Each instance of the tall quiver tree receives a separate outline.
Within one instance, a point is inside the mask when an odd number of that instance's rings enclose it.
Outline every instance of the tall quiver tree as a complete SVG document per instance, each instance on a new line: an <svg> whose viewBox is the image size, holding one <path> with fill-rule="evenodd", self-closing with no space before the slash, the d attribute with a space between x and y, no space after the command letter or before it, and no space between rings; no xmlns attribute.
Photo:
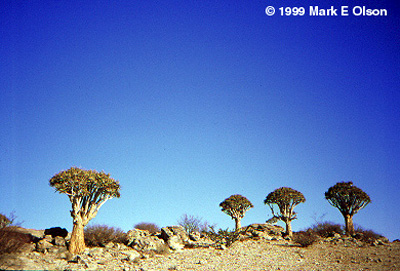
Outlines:
<svg viewBox="0 0 400 271"><path fill-rule="evenodd" d="M282 221L286 224L286 235L291 237L292 235L291 221L297 218L297 214L293 210L295 206L306 201L304 195L300 192L291 188L285 187L281 187L268 194L268 195L264 201L270 208L272 212L273 217L278 219ZM279 211L274 209L274 205L278 206Z"/></svg>
<svg viewBox="0 0 400 271"><path fill-rule="evenodd" d="M90 220L96 216L101 206L108 200L114 197L120 198L120 187L119 182L110 177L110 175L103 172L98 172L94 170L86 170L74 167L67 170L59 172L50 179L50 186L54 187L58 192L68 195L72 205L71 215L73 219L73 229L68 250L73 254L78 254L83 252L85 248L84 235L84 227L88 224Z"/></svg>
<svg viewBox="0 0 400 271"><path fill-rule="evenodd" d="M325 192L325 199L327 199L330 204L338 209L344 217L345 221L346 235L354 235L354 230L353 217L356 213L367 205L371 202L369 195L359 188L355 186L354 187L352 182L338 182L333 186L329 188L327 192Z"/></svg>
<svg viewBox="0 0 400 271"><path fill-rule="evenodd" d="M236 231L240 229L241 227L241 220L249 209L253 207L253 204L245 197L241 195L233 195L221 202L219 206L223 209L220 210L222 211L228 215L234 220L235 220L235 229Z"/></svg>

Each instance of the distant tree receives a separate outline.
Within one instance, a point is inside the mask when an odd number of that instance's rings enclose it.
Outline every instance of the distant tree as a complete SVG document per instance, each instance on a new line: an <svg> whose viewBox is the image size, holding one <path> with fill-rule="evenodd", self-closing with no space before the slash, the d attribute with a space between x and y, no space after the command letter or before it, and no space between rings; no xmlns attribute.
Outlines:
<svg viewBox="0 0 400 271"><path fill-rule="evenodd" d="M133 227L136 229L142 230L146 230L150 232L151 233L156 233L160 231L160 227L153 223L142 222L137 224Z"/></svg>
<svg viewBox="0 0 400 271"><path fill-rule="evenodd" d="M236 231L240 229L241 227L241 220L244 216L246 212L247 211L251 208L254 207L252 203L245 197L240 195L233 195L221 202L219 206L221 207L223 212L224 212L228 215L234 220L235 220L235 229Z"/></svg>
<svg viewBox="0 0 400 271"><path fill-rule="evenodd" d="M276 218L282 221L286 224L286 235L291 236L293 235L291 225L291 221L297 218L296 212L293 210L295 206L306 201L305 197L302 193L291 188L286 187L282 187L275 190L268 195L264 201L270 208L272 212L273 218ZM274 207L277 204L279 211L275 211Z"/></svg>
<svg viewBox="0 0 400 271"><path fill-rule="evenodd" d="M85 248L84 235L84 227L88 224L90 220L96 216L101 206L108 200L114 197L120 198L120 187L119 182L110 177L110 175L103 172L98 172L94 170L86 170L74 167L67 170L59 172L50 179L50 186L54 187L57 192L68 195L72 205L71 215L73 219L73 229L69 247L69 251L74 254L78 254L83 252Z"/></svg>
<svg viewBox="0 0 400 271"><path fill-rule="evenodd" d="M338 182L333 186L329 188L327 192L325 192L325 199L327 199L329 203L340 211L343 216L345 220L345 230L347 235L352 235L356 232L354 230L353 217L356 213L367 205L371 202L369 195L359 188L355 186L354 187L352 182Z"/></svg>

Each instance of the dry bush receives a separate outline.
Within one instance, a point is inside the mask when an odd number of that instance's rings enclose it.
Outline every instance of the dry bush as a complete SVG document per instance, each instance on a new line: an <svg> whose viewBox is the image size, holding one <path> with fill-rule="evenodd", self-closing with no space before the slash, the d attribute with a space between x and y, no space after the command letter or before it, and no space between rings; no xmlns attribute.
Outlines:
<svg viewBox="0 0 400 271"><path fill-rule="evenodd" d="M303 231L294 233L292 238L293 242L297 243L298 244L302 247L307 247L311 245L317 241L318 240L318 236L317 235L314 231L310 230L308 230L305 232Z"/></svg>
<svg viewBox="0 0 400 271"><path fill-rule="evenodd" d="M85 238L85 242L87 246L92 246L90 247L99 246L104 246L108 243L110 242L117 243L126 243L126 234L119 228L110 227L106 225L93 225L85 228L84 234Z"/></svg>
<svg viewBox="0 0 400 271"><path fill-rule="evenodd" d="M13 211L7 217L4 213L0 213L0 228L4 228L8 226L19 226L23 223L21 222L16 222L17 217L16 216Z"/></svg>
<svg viewBox="0 0 400 271"><path fill-rule="evenodd" d="M7 253L13 253L19 251L24 245L29 243L32 241L30 236L26 234L15 231L13 227L12 226L8 226L0 229L0 256Z"/></svg>
<svg viewBox="0 0 400 271"><path fill-rule="evenodd" d="M218 232L215 231L214 226L209 226L209 230L202 233L213 241L218 244L224 245L227 247L231 246L236 241L240 240L240 237L245 235L249 227L248 226L245 230L233 231L235 230L231 231L228 229L224 230L219 228Z"/></svg>
<svg viewBox="0 0 400 271"><path fill-rule="evenodd" d="M210 225L207 221L203 221L203 219L199 217L191 215L183 214L178 221L178 225L182 226L188 234L195 232L204 232L208 231L210 227L214 227L217 225Z"/></svg>
<svg viewBox="0 0 400 271"><path fill-rule="evenodd" d="M3 228L13 223L12 222L6 215L5 215L1 213L0 214L0 228Z"/></svg>
<svg viewBox="0 0 400 271"><path fill-rule="evenodd" d="M343 228L340 224L336 224L332 222L326 221L324 222L318 222L313 225L312 225L310 229L316 233L318 235L324 238L332 237L336 234L334 233L343 234Z"/></svg>
<svg viewBox="0 0 400 271"><path fill-rule="evenodd" d="M357 228L356 226L354 238L367 243L372 243L377 240L385 237L369 229L365 229L359 226Z"/></svg>
<svg viewBox="0 0 400 271"><path fill-rule="evenodd" d="M152 223L142 222L137 224L133 227L136 229L142 230L146 230L150 232L151 233L155 233L160 232L160 229L156 224Z"/></svg>

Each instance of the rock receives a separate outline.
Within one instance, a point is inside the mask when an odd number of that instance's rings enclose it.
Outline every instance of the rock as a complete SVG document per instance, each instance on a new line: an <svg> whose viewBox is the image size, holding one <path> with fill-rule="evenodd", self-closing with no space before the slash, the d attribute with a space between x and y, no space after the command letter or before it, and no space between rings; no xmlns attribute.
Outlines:
<svg viewBox="0 0 400 271"><path fill-rule="evenodd" d="M167 241L170 237L174 236L178 236L183 242L187 242L189 241L189 237L188 235L182 226L169 226L167 227L163 227L161 230L161 238L165 241Z"/></svg>
<svg viewBox="0 0 400 271"><path fill-rule="evenodd" d="M218 247L218 249L223 250L225 250L227 248L224 244L220 244Z"/></svg>
<svg viewBox="0 0 400 271"><path fill-rule="evenodd" d="M54 245L59 246L66 246L66 242L64 238L59 236L55 236L57 237L54 237L53 242Z"/></svg>
<svg viewBox="0 0 400 271"><path fill-rule="evenodd" d="M90 248L88 254L88 256L96 258L96 257L98 258L102 257L104 253L104 249L99 247L93 247L95 248Z"/></svg>
<svg viewBox="0 0 400 271"><path fill-rule="evenodd" d="M143 237L150 236L151 234L150 232L146 230L134 229L133 230L129 230L127 233L128 245L134 239L142 238Z"/></svg>
<svg viewBox="0 0 400 271"><path fill-rule="evenodd" d="M45 235L43 239L51 243L53 242L53 237L50 235Z"/></svg>
<svg viewBox="0 0 400 271"><path fill-rule="evenodd" d="M278 225L268 224L270 223L266 223L262 224L252 224L242 230L243 234L244 235L250 237L258 237L269 240L273 240L282 239L283 234L284 232L284 228Z"/></svg>
<svg viewBox="0 0 400 271"><path fill-rule="evenodd" d="M115 243L114 246L114 248L120 250L125 250L129 248L125 245L120 243Z"/></svg>
<svg viewBox="0 0 400 271"><path fill-rule="evenodd" d="M129 231L128 230L127 237L128 240L127 245L130 247L139 251L148 252L153 251L157 251L159 247L164 245L164 241L159 238L156 236L151 235L151 233L145 230L134 229Z"/></svg>
<svg viewBox="0 0 400 271"><path fill-rule="evenodd" d="M48 253L54 254L55 255L54 258L59 259L64 259L68 261L69 261L75 256L68 251L66 247L53 246L53 247L48 248Z"/></svg>
<svg viewBox="0 0 400 271"><path fill-rule="evenodd" d="M122 252L123 254L127 256L127 260L132 261L130 262L134 262L141 258L141 254L135 250L129 250L131 251L126 251Z"/></svg>
<svg viewBox="0 0 400 271"><path fill-rule="evenodd" d="M191 244L191 240L190 240L188 235L182 226L170 226L166 227L162 227L160 236L169 247L174 250L178 250L182 249L185 245L190 244Z"/></svg>
<svg viewBox="0 0 400 271"><path fill-rule="evenodd" d="M66 238L68 234L68 232L65 228L57 227L52 227L54 228L45 229L44 234L47 235L51 235L52 237L53 238L57 236L61 237Z"/></svg>
<svg viewBox="0 0 400 271"><path fill-rule="evenodd" d="M195 241L195 242L200 241L201 237L201 234L198 232L197 231L189 233L189 236L190 240Z"/></svg>
<svg viewBox="0 0 400 271"><path fill-rule="evenodd" d="M90 268L89 261L84 256L80 255L77 255L73 257L69 262L75 263L82 264L87 268Z"/></svg>
<svg viewBox="0 0 400 271"><path fill-rule="evenodd" d="M181 239L178 235L174 235L170 237L167 242L168 246L173 250L178 251L182 250L185 246L185 245Z"/></svg>
<svg viewBox="0 0 400 271"><path fill-rule="evenodd" d="M113 248L114 247L114 243L113 242L109 242L105 244L104 247L109 248Z"/></svg>
<svg viewBox="0 0 400 271"><path fill-rule="evenodd" d="M390 243L389 239L383 236L379 237L378 241L379 240L383 243Z"/></svg>
<svg viewBox="0 0 400 271"><path fill-rule="evenodd" d="M335 232L333 235L333 238L340 239L341 237L341 235L340 234Z"/></svg>
<svg viewBox="0 0 400 271"><path fill-rule="evenodd" d="M36 243L36 251L44 253L47 253L48 249L52 248L54 246L51 243L44 239L40 240L40 241Z"/></svg>

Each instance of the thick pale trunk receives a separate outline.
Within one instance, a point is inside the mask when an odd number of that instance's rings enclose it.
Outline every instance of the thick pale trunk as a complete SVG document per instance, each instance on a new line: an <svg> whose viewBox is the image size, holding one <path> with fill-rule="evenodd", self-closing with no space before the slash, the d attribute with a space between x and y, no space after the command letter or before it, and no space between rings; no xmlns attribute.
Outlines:
<svg viewBox="0 0 400 271"><path fill-rule="evenodd" d="M235 231L238 231L241 227L241 219L239 218L235 218Z"/></svg>
<svg viewBox="0 0 400 271"><path fill-rule="evenodd" d="M345 221L346 235L353 235L354 233L354 226L352 218L352 216L348 214L346 214L345 216L344 214Z"/></svg>
<svg viewBox="0 0 400 271"><path fill-rule="evenodd" d="M286 220L285 222L286 226L286 235L290 237L292 237L293 233L292 232L291 222L290 220Z"/></svg>
<svg viewBox="0 0 400 271"><path fill-rule="evenodd" d="M69 251L73 254L79 254L83 252L84 252L85 248L84 233L84 226L82 222L80 221L76 221L73 226L73 230L71 236L69 247Z"/></svg>

